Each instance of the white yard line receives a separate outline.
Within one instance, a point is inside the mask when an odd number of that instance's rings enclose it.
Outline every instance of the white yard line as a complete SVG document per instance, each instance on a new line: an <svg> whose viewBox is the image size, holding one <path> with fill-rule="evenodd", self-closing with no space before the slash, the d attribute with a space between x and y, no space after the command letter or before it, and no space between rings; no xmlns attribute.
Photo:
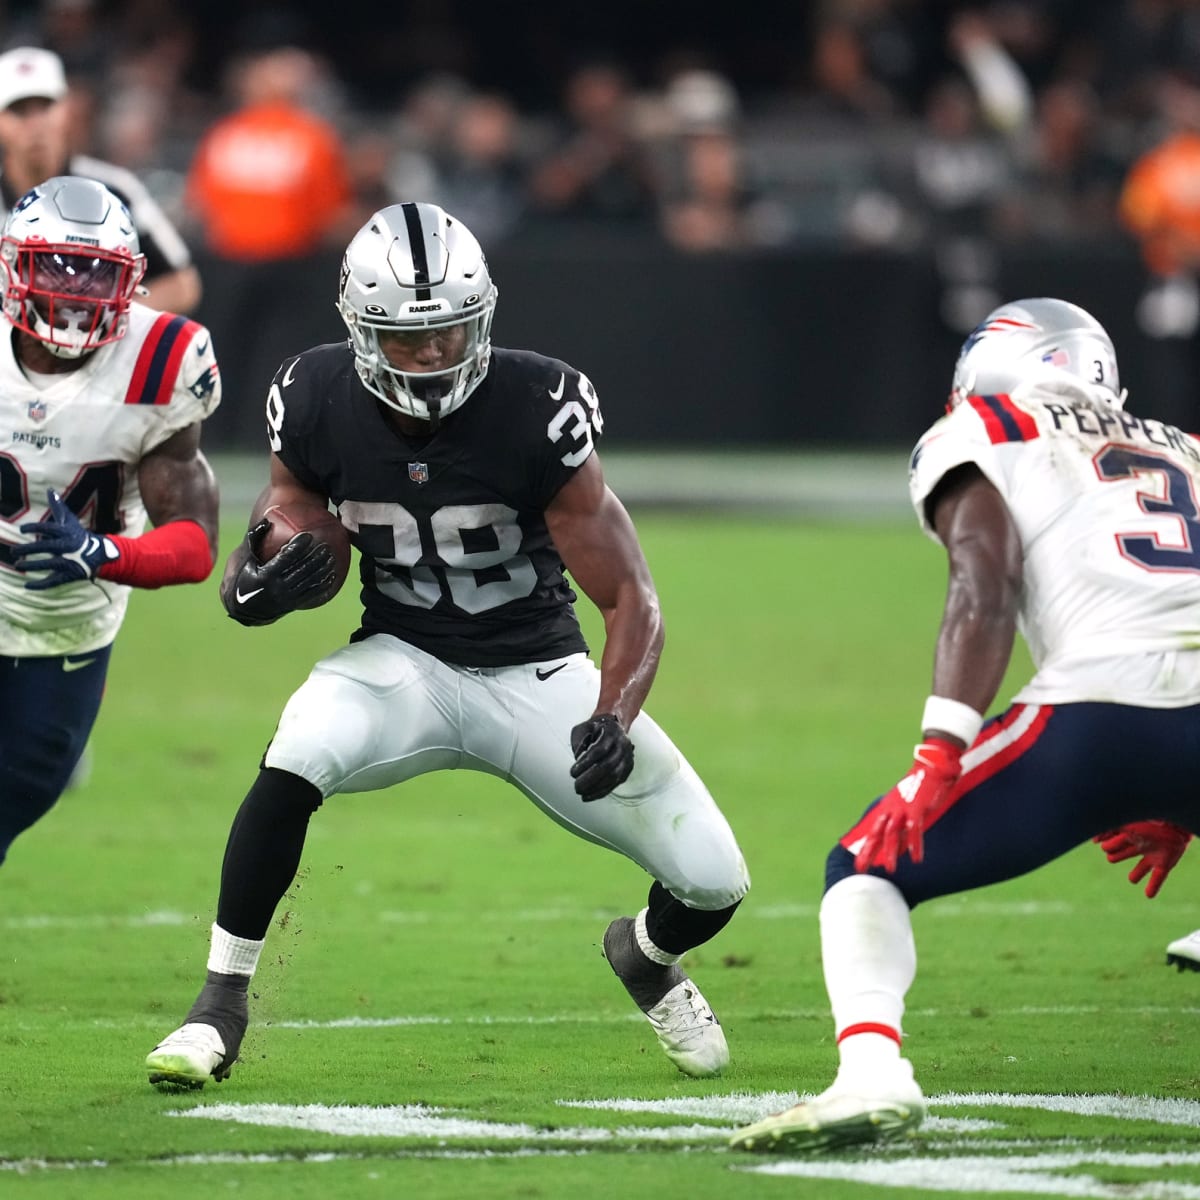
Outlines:
<svg viewBox="0 0 1200 1200"><path fill-rule="evenodd" d="M554 922L604 924L618 914L613 909L555 907L473 912L440 909L380 910L373 915L381 923L418 925L439 924L546 924ZM209 917L165 909L142 913L106 914L39 913L0 918L0 929L13 930L120 928L150 928L195 925L207 932ZM948 899L921 909L921 916L948 918L1001 917L1057 918L1077 912L1080 906L1064 901L1005 901ZM815 920L819 908L815 903L784 903L745 908L738 921ZM1095 912L1095 906L1088 905L1088 911Z"/></svg>

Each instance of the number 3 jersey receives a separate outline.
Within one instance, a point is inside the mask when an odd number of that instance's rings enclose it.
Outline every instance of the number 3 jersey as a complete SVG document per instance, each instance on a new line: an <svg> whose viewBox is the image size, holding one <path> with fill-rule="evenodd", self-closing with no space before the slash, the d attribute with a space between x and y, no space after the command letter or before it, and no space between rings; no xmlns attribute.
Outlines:
<svg viewBox="0 0 1200 1200"><path fill-rule="evenodd" d="M914 450L910 466L910 493L925 532L936 540L925 506L940 480L957 466L973 462L1003 496L1020 536L1025 568L1018 624L1038 670L1016 699L1027 703L1112 702L1152 707L1175 707L1200 701L1200 443L1175 428L1116 409L1094 396L1086 385L1055 381L1003 395L968 397L927 431Z"/></svg>
<svg viewBox="0 0 1200 1200"><path fill-rule="evenodd" d="M500 666L548 659L587 650L573 608L574 596L544 520L545 508L591 453L602 425L596 394L587 378L563 362L527 352L493 348L487 377L431 438L405 438L390 424L375 397L358 382L349 346L319 346L284 364L271 388L267 409L271 448L303 485L330 497L360 553L362 624L352 641L377 633L389 633L445 661L468 666Z"/></svg>
<svg viewBox="0 0 1200 1200"><path fill-rule="evenodd" d="M47 489L54 488L88 528L100 533L136 536L143 532L147 516L138 485L139 460L177 431L205 418L220 402L220 379L207 329L186 318L133 304L124 338L98 349L75 371L29 379L16 361L10 327L0 322L0 655L18 657L67 655L101 648L114 640L127 608L129 586L101 579L71 583L43 591L25 590L27 577L9 566L5 545L33 540L19 526L48 518Z"/></svg>

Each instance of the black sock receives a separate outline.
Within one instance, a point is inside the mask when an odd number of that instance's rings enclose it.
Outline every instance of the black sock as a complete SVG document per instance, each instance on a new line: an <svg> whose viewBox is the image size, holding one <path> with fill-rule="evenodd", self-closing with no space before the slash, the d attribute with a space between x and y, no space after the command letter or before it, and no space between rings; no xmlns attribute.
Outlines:
<svg viewBox="0 0 1200 1200"><path fill-rule="evenodd" d="M680 955L710 939L726 925L740 904L740 900L725 908L717 910L703 910L690 907L678 900L656 880L649 891L646 931L652 943L666 953Z"/></svg>
<svg viewBox="0 0 1200 1200"><path fill-rule="evenodd" d="M323 801L318 788L290 772L264 767L242 803L231 828L223 862L216 923L230 935L255 940L264 939L276 907L294 878L300 862L309 819Z"/></svg>

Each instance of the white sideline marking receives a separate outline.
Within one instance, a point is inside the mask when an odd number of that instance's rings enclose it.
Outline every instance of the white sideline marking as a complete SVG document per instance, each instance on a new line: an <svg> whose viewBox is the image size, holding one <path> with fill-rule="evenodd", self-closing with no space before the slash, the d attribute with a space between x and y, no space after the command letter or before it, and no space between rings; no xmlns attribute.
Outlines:
<svg viewBox="0 0 1200 1200"><path fill-rule="evenodd" d="M1176 1098L1130 1097L1107 1095L1083 1095L980 1093L965 1094L950 1092L929 1099L931 1104L953 1107L961 1106L1031 1108L1089 1116L1113 1117L1126 1120L1145 1120L1172 1125L1200 1126L1200 1101Z"/></svg>
<svg viewBox="0 0 1200 1200"><path fill-rule="evenodd" d="M592 1014L531 1016L470 1016L453 1018L429 1015L400 1016L384 1018L348 1017L319 1021L315 1020L271 1021L268 1027L298 1029L367 1029L418 1026L463 1026L524 1025L535 1026L552 1025L605 1024L635 1022L645 1019L638 1013L624 1013L610 1016Z"/></svg>
<svg viewBox="0 0 1200 1200"><path fill-rule="evenodd" d="M434 910L383 910L374 915L383 923L416 925L490 922L500 924L575 922L605 924L617 915L614 910L550 907L475 913ZM96 915L33 914L0 918L0 928L15 930L52 928L71 929L110 927L137 928L199 924L207 931L209 918L203 915L164 910L139 914ZM950 897L921 908L922 913L944 918L983 916L1028 917L1059 917L1077 912L1077 905L1063 901L1015 901L963 900ZM738 920L806 920L816 918L818 905L811 903L782 903L748 908Z"/></svg>
<svg viewBox="0 0 1200 1200"><path fill-rule="evenodd" d="M563 1142L594 1143L622 1139L663 1142L726 1139L734 1132L733 1127L697 1125L636 1128L568 1127L545 1129L522 1123L508 1123L441 1115L447 1110L420 1104L376 1107L339 1105L217 1104L182 1110L168 1110L167 1116L231 1121L244 1124L308 1130L344 1136L505 1139L527 1142Z"/></svg>
<svg viewBox="0 0 1200 1200"><path fill-rule="evenodd" d="M504 1014L450 1017L431 1014L416 1014L375 1017L352 1016L322 1020L310 1019L251 1021L250 1028L261 1031L274 1028L300 1030L367 1030L414 1027L445 1027L615 1025L640 1023L644 1018L636 1011L607 1014L585 1013L563 1013L538 1016ZM828 1009L731 1010L722 1005L721 1012L727 1023L738 1020L831 1020ZM58 1028L115 1029L158 1029L162 1023L160 1018L142 1015L123 1019L105 1018L74 1019L68 1016L57 1019ZM1020 1006L1012 1008L988 1008L991 1017L1034 1016L1073 1017L1090 1015L1100 1011L1099 1006ZM1103 1007L1109 1015L1184 1017L1200 1016L1200 1006L1157 1006ZM931 1019L967 1019L969 1009L920 1008L907 1010L910 1016ZM24 1030L42 1027L40 1023L18 1020L11 1027Z"/></svg>
<svg viewBox="0 0 1200 1200"><path fill-rule="evenodd" d="M759 1093L732 1093L727 1095L683 1097L651 1100L631 1098L621 1099L557 1100L556 1105L562 1107L621 1112L650 1112L671 1115L718 1119L736 1126L750 1123L766 1115L792 1107L804 1097L795 1092L770 1091ZM983 1132L1004 1127L998 1122L980 1119L929 1116L922 1125L922 1129L943 1134Z"/></svg>
<svg viewBox="0 0 1200 1200"><path fill-rule="evenodd" d="M17 917L6 917L0 923L7 930L61 928L69 929L123 927L135 928L142 927L180 926L190 923L195 919L178 912L165 910L133 915L107 916L92 914L74 916L42 915L37 914Z"/></svg>
<svg viewBox="0 0 1200 1200"><path fill-rule="evenodd" d="M609 1024L639 1022L644 1019L636 1011L617 1014L552 1014L540 1016L496 1015L450 1017L431 1015L401 1015L375 1018L359 1017L332 1018L327 1020L301 1019L284 1021L274 1020L260 1027L300 1029L370 1029L415 1026L521 1026ZM831 1019L828 1009L757 1010L751 1013L722 1007L721 1012L726 1021L741 1019L800 1020ZM991 1017L1031 1016L1077 1016L1094 1014L1100 1011L1100 1006L1019 1006L1012 1008L987 1008ZM1200 1014L1200 1006L1136 1006L1123 1008L1104 1006L1104 1013L1116 1015L1194 1016ZM910 1015L925 1018L965 1018L970 1014L968 1009L921 1008L909 1010Z"/></svg>
<svg viewBox="0 0 1200 1200"><path fill-rule="evenodd" d="M772 1091L760 1093L738 1092L719 1095L656 1099L618 1098L556 1101L556 1106L621 1113L654 1113L724 1122L722 1126L696 1124L642 1128L564 1127L552 1130L526 1125L446 1115L446 1108L420 1104L391 1106L242 1104L221 1103L171 1110L165 1115L304 1129L349 1136L508 1138L530 1141L604 1141L615 1137L648 1140L689 1140L725 1136L738 1126L789 1107L810 1094ZM948 1093L928 1097L931 1108L1009 1107L1193 1127L1200 1123L1200 1101L1143 1096L980 1093ZM955 1118L932 1118L934 1131L951 1132L951 1125L963 1123L977 1127L996 1128L995 1122L960 1122Z"/></svg>
<svg viewBox="0 0 1200 1200"><path fill-rule="evenodd" d="M520 1147L508 1149L399 1149L382 1154L368 1154L359 1152L259 1153L198 1153L131 1161L121 1165L153 1166L266 1165L287 1163L318 1164L346 1161L369 1161L406 1159L451 1160L583 1157L593 1152L585 1148L547 1147L529 1148ZM35 1170L75 1170L105 1168L111 1165L105 1160L50 1161L43 1159L25 1159L12 1161L0 1161L0 1169L22 1174Z"/></svg>
<svg viewBox="0 0 1200 1200"><path fill-rule="evenodd" d="M971 1093L948 1092L927 1097L927 1103L934 1108L1001 1107L1072 1113L1092 1117L1111 1117L1123 1120L1147 1120L1163 1124L1200 1126L1200 1101L1146 1096L1133 1097L1105 1094L1049 1094ZM555 1101L560 1106L626 1112L655 1112L673 1115L714 1118L741 1124L753 1121L811 1098L812 1093L770 1091L659 1099L623 1098Z"/></svg>
<svg viewBox="0 0 1200 1200"><path fill-rule="evenodd" d="M989 1194L1004 1193L1035 1194L1098 1200L1200 1200L1200 1186L1172 1181L1155 1180L1138 1183L1106 1183L1087 1175L1056 1175L1048 1172L1067 1170L1090 1164L1148 1169L1200 1166L1200 1152L1129 1153L1083 1150L1070 1152L1008 1157L977 1155L932 1159L890 1157L876 1161L842 1162L824 1160L800 1161L793 1160L737 1169L756 1174L850 1181L892 1188L911 1188L929 1192L950 1191Z"/></svg>

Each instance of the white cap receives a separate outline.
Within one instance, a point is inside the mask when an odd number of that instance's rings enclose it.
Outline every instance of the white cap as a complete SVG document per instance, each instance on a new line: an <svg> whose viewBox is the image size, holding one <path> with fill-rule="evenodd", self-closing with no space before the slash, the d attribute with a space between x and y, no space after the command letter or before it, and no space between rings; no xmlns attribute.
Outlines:
<svg viewBox="0 0 1200 1200"><path fill-rule="evenodd" d="M0 109L4 109L19 101L34 97L58 100L67 95L67 83L62 61L59 56L51 51L35 47L19 47L0 54Z"/></svg>

